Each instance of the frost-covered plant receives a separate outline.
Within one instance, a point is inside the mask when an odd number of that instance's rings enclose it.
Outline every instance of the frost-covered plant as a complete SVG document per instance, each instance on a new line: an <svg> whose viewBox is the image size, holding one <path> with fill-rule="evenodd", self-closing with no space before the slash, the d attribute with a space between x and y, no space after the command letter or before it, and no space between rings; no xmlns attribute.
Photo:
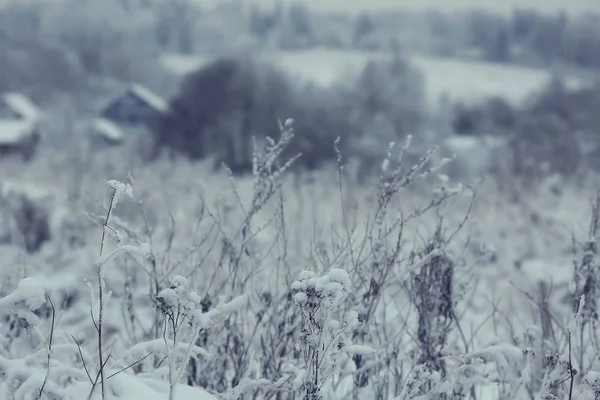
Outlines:
<svg viewBox="0 0 600 400"><path fill-rule="evenodd" d="M224 221L209 210L219 228L221 248L213 278L215 285L208 289L206 296L208 300L226 288L233 292L244 292L253 274L261 267L263 255L259 251L268 252L269 248L257 249L253 244L257 235L266 228L257 224L254 220L280 190L285 173L299 156L299 154L287 160L280 160L294 137L293 120L289 119L279 124L280 136L277 140L266 138L267 145L263 152L255 145L252 160L253 181L251 197L248 205L243 202L231 171L227 170L242 217L240 222L236 222L234 231ZM217 330L204 332L199 339L205 345L210 344L218 355L208 363L201 366L199 360L192 359L190 365L190 382L221 392L228 391L231 386L236 386L242 377L247 364L247 351L252 345L253 338L245 335L236 316L232 315L224 321L224 332ZM208 301L204 305L210 308L212 302Z"/></svg>
<svg viewBox="0 0 600 400"><path fill-rule="evenodd" d="M438 398L439 394L461 398L466 397L470 390L477 385L494 383L499 387L498 400L508 400L517 399L529 377L528 370L529 361L526 351L509 343L498 342L487 345L481 349L472 351L466 354L459 356L455 366L451 369L451 375L443 384L438 386L434 391L429 393L429 398Z"/></svg>
<svg viewBox="0 0 600 400"><path fill-rule="evenodd" d="M160 291L155 298L158 310L164 317L162 340L158 338L141 342L133 346L119 361L123 369L139 363L135 368L144 369L141 361L152 362L152 366L146 369L152 371L155 377L161 375L161 370L166 369L165 373L169 386L169 399L173 399L176 385L181 381L187 369L188 362L192 356L207 357L207 352L195 344L200 332L208 329L217 321L230 314L245 303L246 296L237 297L229 302L220 304L210 310L204 310L204 299L191 290L187 278L178 275L174 277L170 286ZM90 398L98 382L103 388L108 359L102 356L103 311L105 304L105 270L107 263L120 254L140 255L144 258L156 261L150 245L144 242L132 244L126 242L127 237L139 240L139 238L132 235L130 230L124 227L125 233L109 224L111 216L118 202L123 195L134 196L131 185L112 180L107 183L113 190L103 229L100 258L96 261L98 281L98 297L99 313L95 324L98 335L98 357L100 366L96 379L93 383ZM105 241L107 234L117 242L115 248L108 253L104 252ZM160 343L163 349L156 349ZM166 367L161 366L166 360Z"/></svg>
<svg viewBox="0 0 600 400"><path fill-rule="evenodd" d="M167 378L169 385L169 399L173 400L176 386L184 378L190 358L194 356L209 357L209 353L204 349L196 345L198 335L232 313L240 309L247 300L247 296L239 296L226 303L218 304L206 313L203 309L203 298L192 290L187 279L181 276L175 276L170 287L162 290L158 295L156 300L158 309L165 317L162 345L163 349L157 348L161 341L155 340L140 343L129 350L124 359L131 361L145 357L143 354L151 354L160 360L166 360ZM156 368L150 366L149 370L156 373Z"/></svg>
<svg viewBox="0 0 600 400"><path fill-rule="evenodd" d="M48 376L42 400L84 400L94 385L94 400L100 399L100 381L106 382L106 400L123 397L122 383L131 380L150 382L165 399L187 389L182 385L206 387L222 400L317 398L326 400L355 399L468 399L491 387L498 390L493 399L568 399L573 384L572 398L596 398L599 391L597 383L597 332L594 315L596 291L589 289L596 261L587 262L594 246L588 245L577 257L578 283L573 285L579 324L567 328L562 315L554 314L557 297L542 296L548 315L548 331L528 330L523 342L519 331L531 325L520 310L503 310L480 290L472 299L462 285L464 281L479 283L479 271L462 267L473 262L473 255L446 244L449 235L441 235L432 214L443 210L446 227L455 222L457 200L447 201L466 188L449 188L447 177L439 176L444 188L424 194L426 176L434 175L431 160L396 170L389 155L374 194L354 185L340 186L341 207L329 204L337 189L333 177L318 173L293 175L296 184L288 186L285 176L278 176L277 143L271 143L264 154L256 154L258 168L251 179L229 177L236 191L223 198L208 191L200 200L193 182L201 165L191 165L189 177L182 168L168 163L164 189L170 201L172 190L180 195L168 218L160 219L163 191L155 195L156 185L142 186L158 174L154 165L137 181L145 194L142 221L126 212L135 203L117 205L117 211L101 217L105 237L103 253L95 265L98 276L103 276L102 358L97 357L95 335L85 335L98 320L98 290L94 290L93 322L76 307L57 318L70 328L56 334L50 364L47 358L50 339L37 335L34 351L26 357L2 354L0 370L10 370L11 383L0 373L0 398L19 400L36 397L44 377ZM301 269L311 269L296 282L328 279L340 283L340 301L314 289L287 290ZM504 247L483 275L512 261L510 245ZM239 293L247 293L250 300L237 303L236 312L224 312L222 305ZM351 288L323 271L338 267L347 272ZM216 186L228 176L207 174L200 179ZM581 344L585 345L583 371L573 380L574 364L580 369ZM567 332L573 332L573 363L569 358ZM434 233L420 244L413 241L425 230ZM198 207L202 209L202 224L190 218ZM501 339L488 342L492 327ZM150 392L132 391L132 396L143 397ZM280 141L292 140L289 128ZM82 339L73 345L69 333ZM95 253L91 247L85 246L78 251ZM197 317L211 320L197 325ZM483 229L481 242L490 238ZM83 264L80 259L63 267ZM148 277L149 285L135 273ZM584 326L585 340L578 338ZM307 175L316 180L304 183ZM70 321L73 310L77 323ZM190 203L178 204L181 197ZM95 376L103 371L104 379Z"/></svg>
<svg viewBox="0 0 600 400"><path fill-rule="evenodd" d="M573 398L579 400L595 400L600 398L600 372L596 371L590 371L585 375L579 388L576 394Z"/></svg>
<svg viewBox="0 0 600 400"><path fill-rule="evenodd" d="M376 201L372 224L368 228L368 240L370 248L369 267L357 272L362 275L360 280L366 283L360 289L362 296L357 296L356 302L360 302L359 313L360 324L354 333L353 341L359 342L369 342L372 336L368 327L373 325L373 320L380 301L393 270L398 267L398 260L403 250L403 235L405 227L412 221L429 211L438 207L451 198L464 191L465 187L449 188L444 187L433 196L430 202L405 215L402 212L399 218L388 219L390 205L396 196L404 189L408 188L432 175L453 159L445 158L436 164L432 164L432 158L438 148L431 149L413 165L407 168L404 164L404 158L410 146L412 137L408 136L395 161L391 157L395 143L390 144L387 155L382 164L382 172L377 186ZM363 372L364 361L360 354L353 358L357 369L354 383L355 387L354 398L358 398L358 389L367 386L369 382L369 374Z"/></svg>
<svg viewBox="0 0 600 400"><path fill-rule="evenodd" d="M39 318L33 312L39 309L42 305L46 303L45 292L42 285L33 278L24 278L19 283L15 291L0 299L0 310L3 314L10 313L14 313L20 317L32 330L39 324Z"/></svg>
<svg viewBox="0 0 600 400"><path fill-rule="evenodd" d="M47 383L48 377L43 371L45 370L49 372L51 355L51 345L47 340L40 328L40 320L34 312L42 307L46 302L46 294L42 285L33 278L24 278L19 283L16 290L0 299L0 318L9 315L16 315L19 319L30 337L35 341L43 346L37 354L38 358L25 357L21 359L13 360L0 355L0 395L6 396L10 395L15 398L23 397L41 398L46 388L46 398L59 398L60 390L53 382ZM46 358L42 355L46 351Z"/></svg>
<svg viewBox="0 0 600 400"><path fill-rule="evenodd" d="M280 136L278 142L269 137L266 138L268 145L263 155L261 155L255 144L252 162L252 170L254 178L254 189L252 201L252 213L249 213L247 218L250 219L254 213L258 212L270 197L275 193L283 175L300 155L299 154L286 161L283 165L278 165L279 158L289 145L294 136L293 123L293 119L288 119L283 123L279 122Z"/></svg>
<svg viewBox="0 0 600 400"><path fill-rule="evenodd" d="M445 250L447 243L442 231L442 221L440 221L434 234L423 250L418 253L413 253L411 257L410 284L410 294L418 315L417 337L419 348L419 357L417 363L425 366L425 370L432 374L438 374L442 379L446 377L446 364L443 352L447 343L449 332L454 319L454 304L453 291L455 262ZM425 394L432 388L424 387Z"/></svg>
<svg viewBox="0 0 600 400"><path fill-rule="evenodd" d="M596 300L599 289L597 276L599 267L596 258L598 251L598 240L597 235L600 228L600 194L592 205L592 215L588 232L588 240L583 244L582 253L579 260L574 262L574 276L573 311L577 313L581 296L585 296L587 300L585 309L581 311L582 324L586 325L598 320L598 312L596 308Z"/></svg>
<svg viewBox="0 0 600 400"><path fill-rule="evenodd" d="M327 274L319 278L313 273L307 270L301 273L299 279L292 284L294 302L299 309L302 317L301 343L303 367L298 371L295 380L295 386L302 389L304 400L323 400L325 385L344 367L353 353L367 354L373 351L362 346L355 346L351 344L350 337L351 330L358 324L357 313L350 311L341 316L341 321L334 318L342 312L342 306L351 288L351 282L347 272L334 268Z"/></svg>
<svg viewBox="0 0 600 400"><path fill-rule="evenodd" d="M299 352L296 346L297 333L301 322L301 318L293 301L292 291L284 294L278 299L272 299L267 293L260 297L262 307L257 314L257 324L256 329L261 331L257 333L259 343L258 350L261 357L259 361L261 375L272 382L276 382L287 377L286 363L299 357Z"/></svg>
<svg viewBox="0 0 600 400"><path fill-rule="evenodd" d="M563 398L566 392L563 388L565 382L567 382L571 377L571 363L568 358L555 355L549 355L544 357L544 361L545 373L543 377L542 383L538 390L529 392L536 394L536 398L540 400L557 400Z"/></svg>
<svg viewBox="0 0 600 400"><path fill-rule="evenodd" d="M97 280L98 308L97 321L95 325L97 333L98 361L98 374L96 380L92 386L88 399L91 399L97 383L100 383L102 399L106 399L105 377L104 368L108 359L103 356L103 335L105 283L106 264L113 258L120 253L133 250L138 251L136 247L123 245L118 247L108 254L104 254L105 239L107 234L113 233L113 236L118 244L121 241L118 232L109 226L109 222L112 214L119 201L123 195L133 196L132 187L115 180L111 180L106 183L112 190L111 198L105 220L102 226L102 235L100 247L100 254L95 263L97 270Z"/></svg>
<svg viewBox="0 0 600 400"><path fill-rule="evenodd" d="M529 359L529 381L524 384L529 394L533 397L538 395L542 398L551 398L551 396L558 396L565 380L568 376L563 375L568 371L569 363L568 359L562 356L556 345L548 338L544 337L545 333L544 329L534 325L525 331L523 343L525 351Z"/></svg>
<svg viewBox="0 0 600 400"><path fill-rule="evenodd" d="M598 320L599 316L597 306L597 299L600 294L600 283L598 276L600 273L600 265L597 260L598 248L598 235L600 228L600 192L592 204L592 211L588 233L588 237L582 247L581 251L576 253L576 258L573 263L574 264L572 288L572 298L573 310L577 319L577 328L578 332L568 332L570 342L573 334L578 333L578 343L579 347L578 362L580 369L584 369L584 355L585 351L584 334L587 327L592 333L598 331Z"/></svg>
<svg viewBox="0 0 600 400"><path fill-rule="evenodd" d="M170 288L164 289L159 293L156 300L158 309L165 317L165 323L163 331L163 338L167 357L168 371L168 379L170 388L169 393L169 400L173 399L175 384L181 379L179 372L175 370L177 360L181 365L185 365L191 355L183 354L183 360L176 350L178 345L178 335L184 323L190 323L194 311L201 302L201 298L194 292L189 292L187 279L181 276L176 276L173 280ZM177 355L180 359L176 360Z"/></svg>

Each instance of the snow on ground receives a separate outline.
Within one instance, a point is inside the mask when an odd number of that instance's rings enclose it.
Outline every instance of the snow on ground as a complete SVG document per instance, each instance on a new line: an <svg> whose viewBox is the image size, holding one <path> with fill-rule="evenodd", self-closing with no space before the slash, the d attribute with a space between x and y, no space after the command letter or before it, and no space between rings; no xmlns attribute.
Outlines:
<svg viewBox="0 0 600 400"><path fill-rule="evenodd" d="M565 186L562 196L556 197L545 192L524 194L522 205L505 201L493 185L482 184L472 216L450 250L459 257L464 257L468 267L474 265L476 257L466 245L469 236L469 246L486 246L494 250L496 261L477 263L472 275L461 270L456 279L470 281L465 290L465 315L460 319L466 329L478 327L472 344L478 349L495 337L506 340L528 328L535 322L535 306L516 289L531 291L539 281L558 284L569 280L571 272L571 232L580 237L589 217L589 200L593 194L578 187ZM158 218L155 245L159 248L172 214L177 230L172 251L173 260L181 259L198 227L195 214L201 197L209 210L220 216L224 230L233 227L241 214L233 210L237 201L225 176L203 165L182 163L151 164L136 172L134 188L144 199L143 203L150 219ZM81 341L79 332L94 336L89 316L89 294L84 278L93 279L92 262L98 251L99 231L95 228L82 233L86 247L73 252L72 262L65 257L55 259L53 255L63 238L58 236L36 258L44 261L20 261L2 249L3 258L0 262L0 284L4 275L21 275L21 265L27 266L27 275L39 280L58 305L65 294L72 294L74 304L59 313L57 327ZM305 259L314 243L323 244L325 258L335 250L329 243L331 230L341 231L342 212L334 177L318 173L313 183L284 182L286 197L285 218L289 231L289 254L292 268L312 268ZM121 337L114 349L117 356L124 354L123 346L132 345L125 332L122 305L126 263L111 266L107 278L107 286L113 291L106 307L107 336L111 339ZM47 168L47 160L37 159L26 168L11 170L12 180L39 186L41 192L52 192L65 187L72 178L71 172ZM166 399L166 384L144 379L140 374L134 377L128 372L111 381L111 391L118 400ZM363 218L368 215L370 188L353 185L347 188L349 198L356 198L356 212L359 226L355 237L364 237ZM106 187L102 181L116 172L100 170L87 171L83 192L92 199L106 199ZM252 284L275 291L277 253L261 261L261 268ZM151 321L152 316L146 279L138 278L133 298L141 321ZM410 302L391 290L384 300L387 316L381 315L395 330L399 315ZM434 225L434 215L425 215L405 233L407 250L412 246L410 240L421 243L419 237L426 237ZM491 301L499 301L499 308L509 313L515 333L501 322L489 321ZM457 200L445 211L450 229L462 221L466 205ZM408 191L402 195L402 209L411 210L428 199L419 192ZM250 199L254 182L251 177L235 179L240 197L245 204ZM197 399L212 400L205 392L181 385L178 389L182 393L175 400ZM275 227L269 227L254 244L258 251L269 246L275 236ZM556 296L550 304L562 317L565 306ZM256 226L266 226L270 216L268 206L265 214L257 217ZM81 387L73 387L73 398L78 399L76 391L86 392L85 379ZM106 161L116 165L123 158L116 153ZM498 395L492 392L477 397L481 399L496 399ZM210 220L200 227L203 233L210 228ZM17 286L10 283L0 288L6 290ZM520 270L513 266L517 260L523 265ZM244 319L252 319L252 313L245 313ZM206 250L203 246L198 257L203 257ZM195 284L201 287L203 280L197 279ZM128 273L136 276L134 267ZM139 215L136 207L131 213ZM119 206L127 207L125 200Z"/></svg>
<svg viewBox="0 0 600 400"><path fill-rule="evenodd" d="M551 78L550 72L544 70L482 62L465 61L423 56L414 56L409 59L424 72L427 99L431 107L436 105L441 96L445 93L453 100L474 101L491 96L501 96L516 104L523 102L533 92L542 88ZM390 59L391 55L384 53L322 49L303 51L287 51L263 53L258 57L281 68L295 78L303 82L310 82L323 86L328 86L343 80L354 80L370 60ZM161 57L160 61L164 68L177 75L182 76L194 71L210 62L213 56L196 55L166 54ZM581 86L582 82L575 77L567 78L567 87L576 88Z"/></svg>
<svg viewBox="0 0 600 400"><path fill-rule="evenodd" d="M169 387L167 383L149 379L144 379L126 374L118 374L111 381L110 389L111 395L110 399L115 400L163 400L169 398ZM176 386L174 396L176 400L216 400L216 398L200 388L196 388L181 384ZM88 385L77 385L72 387L69 393L72 399L87 398L89 391ZM97 396L92 400L100 399L99 391L96 391Z"/></svg>

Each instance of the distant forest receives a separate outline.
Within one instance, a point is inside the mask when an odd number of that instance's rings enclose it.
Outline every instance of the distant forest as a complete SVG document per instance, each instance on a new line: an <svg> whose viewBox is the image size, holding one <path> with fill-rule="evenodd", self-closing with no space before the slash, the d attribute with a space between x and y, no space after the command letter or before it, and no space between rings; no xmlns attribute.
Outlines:
<svg viewBox="0 0 600 400"><path fill-rule="evenodd" d="M16 3L0 10L0 50L11 42L40 42L72 50L85 69L93 73L123 76L139 72L131 65L134 60L161 52L201 53L230 51L239 49L252 50L303 49L320 46L350 49L389 50L535 66L564 66L600 69L600 15L543 14L532 10L515 10L510 16L481 11L446 13L438 11L410 12L363 13L357 16L315 13L307 6L292 2L267 9L239 1L221 2L213 8L202 8L187 0L160 1L152 0L115 0L108 2L66 0L42 5Z"/></svg>

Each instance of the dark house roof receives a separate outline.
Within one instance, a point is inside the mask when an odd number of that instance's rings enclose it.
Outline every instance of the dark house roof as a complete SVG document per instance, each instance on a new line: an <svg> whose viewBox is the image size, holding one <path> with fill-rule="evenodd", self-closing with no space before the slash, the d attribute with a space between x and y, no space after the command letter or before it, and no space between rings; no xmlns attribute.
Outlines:
<svg viewBox="0 0 600 400"><path fill-rule="evenodd" d="M143 86L135 84L131 86L118 97L112 100L100 113L100 117L121 125L142 125L150 123L159 115L167 111L168 107L167 102Z"/></svg>

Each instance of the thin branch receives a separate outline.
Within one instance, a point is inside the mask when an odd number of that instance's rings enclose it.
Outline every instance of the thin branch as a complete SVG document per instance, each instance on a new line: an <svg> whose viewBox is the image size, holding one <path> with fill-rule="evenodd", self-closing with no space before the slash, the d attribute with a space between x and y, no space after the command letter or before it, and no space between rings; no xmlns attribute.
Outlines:
<svg viewBox="0 0 600 400"><path fill-rule="evenodd" d="M106 378L107 380L119 374L141 362L154 353L152 352L151 352L147 354L147 355L140 359L132 363L116 372L110 375Z"/></svg>
<svg viewBox="0 0 600 400"><path fill-rule="evenodd" d="M88 370L87 366L80 344L72 334L71 336L76 344L82 361L83 367L89 379L90 383L94 384L94 382Z"/></svg>
<svg viewBox="0 0 600 400"><path fill-rule="evenodd" d="M41 387L38 396L38 400L41 399L43 392L49 378L50 371L51 355L53 339L55 327L55 317L56 311L53 303L49 295L47 298L51 306L52 310L52 315L51 328L48 345L47 364L46 373Z"/></svg>

